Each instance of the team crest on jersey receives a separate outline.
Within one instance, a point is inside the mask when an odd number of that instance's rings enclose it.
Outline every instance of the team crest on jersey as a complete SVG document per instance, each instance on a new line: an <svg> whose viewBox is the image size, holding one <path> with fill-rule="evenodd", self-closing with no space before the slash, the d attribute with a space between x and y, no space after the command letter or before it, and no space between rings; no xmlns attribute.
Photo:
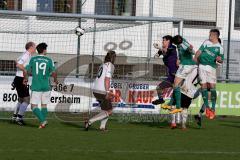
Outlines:
<svg viewBox="0 0 240 160"><path fill-rule="evenodd" d="M207 54L208 54L214 57L216 55L210 51L211 50L206 49Z"/></svg>
<svg viewBox="0 0 240 160"><path fill-rule="evenodd" d="M215 52L219 52L219 49L217 48L216 47Z"/></svg>

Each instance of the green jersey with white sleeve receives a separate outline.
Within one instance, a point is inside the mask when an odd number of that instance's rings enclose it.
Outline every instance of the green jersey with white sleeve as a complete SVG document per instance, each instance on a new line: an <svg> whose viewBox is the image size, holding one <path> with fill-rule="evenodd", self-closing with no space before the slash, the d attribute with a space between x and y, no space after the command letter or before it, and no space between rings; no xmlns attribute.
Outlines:
<svg viewBox="0 0 240 160"><path fill-rule="evenodd" d="M194 52L192 48L189 47L192 46L188 43L186 39L183 39L183 42L181 44L177 45L178 51L179 56L180 64L185 65L196 65L196 63L193 59L193 56Z"/></svg>
<svg viewBox="0 0 240 160"><path fill-rule="evenodd" d="M208 65L214 68L218 67L217 66L216 61L216 57L219 56L223 59L222 60L224 59L223 48L221 44L219 43L215 43L215 44L208 40L207 40L200 46L199 51L201 51L201 53L199 57L199 63L203 65Z"/></svg>

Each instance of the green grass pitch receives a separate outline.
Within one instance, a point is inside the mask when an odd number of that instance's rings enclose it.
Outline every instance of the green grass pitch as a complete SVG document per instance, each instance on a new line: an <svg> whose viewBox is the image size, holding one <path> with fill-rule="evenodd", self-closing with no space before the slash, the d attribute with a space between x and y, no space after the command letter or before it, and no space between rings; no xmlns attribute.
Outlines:
<svg viewBox="0 0 240 160"><path fill-rule="evenodd" d="M131 159L136 160L147 160L145 159L169 160L178 159L189 160L240 160L240 117L219 117L214 120L204 120L203 128L199 129L192 123L186 131L179 129L171 130L166 123L120 123L113 119L109 121L109 132L103 133L97 130L98 123L92 126L88 132L84 131L82 124L74 123L67 123L61 122L55 119L50 119L47 128L43 129L38 129L38 124L36 120L27 120L27 126L22 127L15 124L11 124L6 120L0 120L0 160L16 160L20 159L29 160L82 160L86 159L93 160L127 160Z"/></svg>

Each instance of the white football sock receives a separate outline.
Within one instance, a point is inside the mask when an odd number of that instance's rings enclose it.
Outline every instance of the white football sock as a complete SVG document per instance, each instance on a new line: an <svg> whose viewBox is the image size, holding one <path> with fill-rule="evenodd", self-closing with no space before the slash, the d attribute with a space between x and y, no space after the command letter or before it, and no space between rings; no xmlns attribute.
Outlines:
<svg viewBox="0 0 240 160"><path fill-rule="evenodd" d="M171 117L171 123L173 123L171 124L176 123L176 116L175 115L177 114L172 114L170 115Z"/></svg>
<svg viewBox="0 0 240 160"><path fill-rule="evenodd" d="M24 116L24 114L29 104L25 102L24 102L20 105L18 114L22 116Z"/></svg>
<svg viewBox="0 0 240 160"><path fill-rule="evenodd" d="M100 129L105 129L106 128L106 124L108 120L108 117L104 118L106 119L101 120Z"/></svg>
<svg viewBox="0 0 240 160"><path fill-rule="evenodd" d="M178 113L176 113L175 117L177 125L178 124L182 123L181 122L181 113L179 111Z"/></svg>
<svg viewBox="0 0 240 160"><path fill-rule="evenodd" d="M107 116L108 118L108 114L107 111L101 111L101 112L93 117L89 120L89 124L91 124L95 122L106 118Z"/></svg>
<svg viewBox="0 0 240 160"><path fill-rule="evenodd" d="M186 125L188 114L188 110L187 109L183 109L182 113L181 111L182 119L182 124Z"/></svg>
<svg viewBox="0 0 240 160"><path fill-rule="evenodd" d="M16 115L18 113L20 106L20 104L22 103L18 102L15 107L14 109L14 113L12 113Z"/></svg>
<svg viewBox="0 0 240 160"><path fill-rule="evenodd" d="M202 117L202 113L200 112L197 114L201 117Z"/></svg>

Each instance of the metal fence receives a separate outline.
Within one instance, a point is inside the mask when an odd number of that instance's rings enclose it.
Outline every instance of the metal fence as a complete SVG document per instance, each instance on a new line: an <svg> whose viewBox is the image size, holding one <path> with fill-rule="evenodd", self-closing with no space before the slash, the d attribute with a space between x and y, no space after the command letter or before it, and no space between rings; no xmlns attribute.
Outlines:
<svg viewBox="0 0 240 160"><path fill-rule="evenodd" d="M71 53L65 59L72 58L74 54L93 54L93 47L96 55L100 54L104 54L106 48L112 48L128 56L147 57L148 62L151 58L155 51L152 47L152 43L161 40L161 36L168 34L174 35L180 33L193 44L195 50L197 50L203 41L208 38L208 33L211 28L217 28L220 30L225 56L224 65L218 69L218 80L225 81L240 82L240 77L239 65L240 59L240 47L239 43L240 39L240 32L239 27L240 21L239 16L240 0L231 0L227 1L219 0L205 0L201 1L193 0L160 0L156 1L150 0L104 0L58 0L60 1L48 0L44 1L36 0L30 2L19 0L0 0L1 27L0 32L4 38L1 38L1 60L11 60L6 56L6 52L21 52L24 44L27 40L31 40L34 36L39 42L42 37L42 41L48 40L50 43L55 42L50 49L53 53ZM74 28L80 24L92 38L86 38L83 37L79 38L73 34ZM147 38L143 41L144 45L140 44L130 53L131 45L136 43L139 39L133 37L141 35ZM21 39L21 41L16 41L6 38L6 35L11 33L18 32L15 39ZM97 38L108 39L102 43L92 41L94 35ZM11 69L6 70L6 66L5 69L1 69L1 73L7 74ZM121 37L121 41L110 37ZM109 32L118 29L118 33ZM12 62L5 62L1 61L1 64L10 63ZM58 65L63 64L58 59ZM148 50L142 49L143 45ZM80 75L80 70L75 72ZM108 30L109 34L103 32ZM11 57L16 58L17 54ZM138 30L132 28L142 28ZM145 55L140 52L148 53ZM178 22L182 20L183 24ZM159 23L155 22L161 22L161 28ZM23 12L15 12L17 10ZM178 27L182 28L179 31ZM41 23L48 23L44 25Z"/></svg>

